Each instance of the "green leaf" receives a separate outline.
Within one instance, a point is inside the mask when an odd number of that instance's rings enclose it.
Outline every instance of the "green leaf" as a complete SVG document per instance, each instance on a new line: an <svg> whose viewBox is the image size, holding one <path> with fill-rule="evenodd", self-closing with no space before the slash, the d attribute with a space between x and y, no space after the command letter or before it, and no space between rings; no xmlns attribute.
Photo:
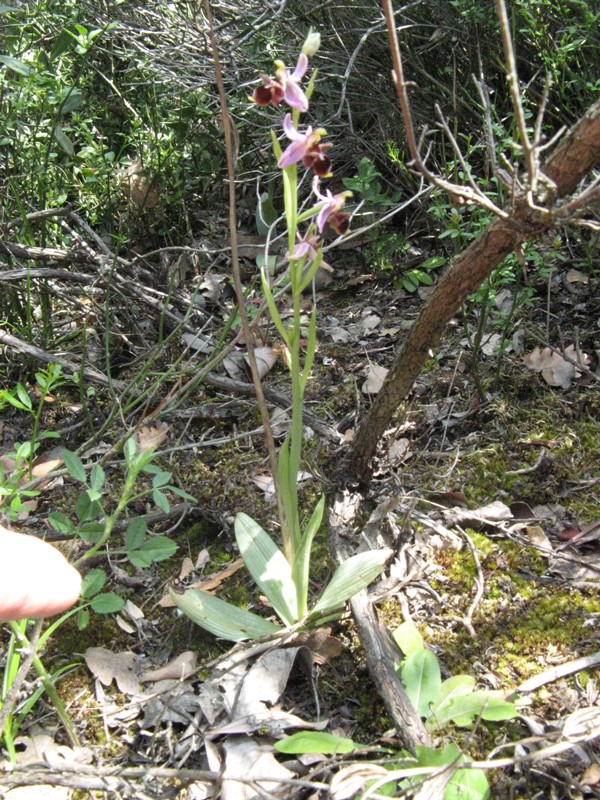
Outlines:
<svg viewBox="0 0 600 800"><path fill-rule="evenodd" d="M269 232L271 225L276 221L278 216L273 204L272 199L269 193L265 192L259 196L255 216L257 231L260 236L266 236Z"/></svg>
<svg viewBox="0 0 600 800"><path fill-rule="evenodd" d="M518 714L515 704L505 700L503 691L477 690L465 695L455 697L448 707L441 711L438 718L437 727L452 722L460 727L467 727L472 725L476 717L491 721L497 721L515 718Z"/></svg>
<svg viewBox="0 0 600 800"><path fill-rule="evenodd" d="M147 568L152 564L169 558L174 555L178 547L176 543L164 536L157 536L145 540L139 548L128 552L129 561L136 566L143 568Z"/></svg>
<svg viewBox="0 0 600 800"><path fill-rule="evenodd" d="M311 549L314 538L321 525L325 506L325 498L323 495L318 502L303 533L300 546L296 554L294 564L292 570L292 579L296 587L296 594L305 605L308 597L308 590ZM297 609L301 619L306 613L306 607Z"/></svg>
<svg viewBox="0 0 600 800"><path fill-rule="evenodd" d="M102 467L98 462L92 468L90 475L90 486L94 491L99 492L103 489L105 481L105 473Z"/></svg>
<svg viewBox="0 0 600 800"><path fill-rule="evenodd" d="M430 715L428 721L429 727L440 727L448 723L452 718L452 714L448 715L455 698L470 694L473 690L476 683L475 678L469 675L456 675L446 680L442 683L440 691L430 709Z"/></svg>
<svg viewBox="0 0 600 800"><path fill-rule="evenodd" d="M336 610L343 606L345 602L355 594L369 585L380 573L386 561L393 552L389 549L382 549L360 553L348 559L336 569L330 582L326 587L318 601L311 611L311 614L322 613Z"/></svg>
<svg viewBox="0 0 600 800"><path fill-rule="evenodd" d="M2 63L11 70L16 73L26 77L31 73L31 67L25 63L12 57L4 55L0 55L0 63Z"/></svg>
<svg viewBox="0 0 600 800"><path fill-rule="evenodd" d="M420 716L428 717L430 713L430 704L436 700L441 687L441 675L438 660L430 650L424 649L413 653L402 663L400 670L400 676L412 704Z"/></svg>
<svg viewBox="0 0 600 800"><path fill-rule="evenodd" d="M59 533L65 535L71 535L75 533L75 527L69 518L63 512L51 512L48 517L48 521L53 528Z"/></svg>
<svg viewBox="0 0 600 800"><path fill-rule="evenodd" d="M123 452L125 459L128 464L133 460L136 454L137 450L137 446L135 440L132 438L130 438L125 441L123 448Z"/></svg>
<svg viewBox="0 0 600 800"><path fill-rule="evenodd" d="M65 153L71 157L74 155L74 147L70 139L67 135L60 124L56 124L54 128L53 135L55 139L61 148Z"/></svg>
<svg viewBox="0 0 600 800"><path fill-rule="evenodd" d="M125 545L127 550L130 551L136 550L140 548L146 536L147 530L147 524L145 519L141 517L136 517L129 522L125 536Z"/></svg>
<svg viewBox="0 0 600 800"><path fill-rule="evenodd" d="M86 544L93 545L97 544L101 539L105 532L105 525L101 522L90 522L82 523L75 531Z"/></svg>
<svg viewBox="0 0 600 800"><path fill-rule="evenodd" d="M198 589L190 589L180 595L169 589L169 595L176 606L194 622L218 637L231 641L238 641L248 639L255 639L264 636L272 635L281 631L280 627L261 617L222 600Z"/></svg>
<svg viewBox="0 0 600 800"><path fill-rule="evenodd" d="M84 630L88 626L90 619L90 614L89 610L84 608L79 608L77 614L77 626L78 630Z"/></svg>
<svg viewBox="0 0 600 800"><path fill-rule="evenodd" d="M86 522L94 519L98 517L102 514L102 507L96 498L92 499L91 495L91 491L85 490L77 499L75 505L75 510L77 517L80 522Z"/></svg>
<svg viewBox="0 0 600 800"><path fill-rule="evenodd" d="M172 473L167 471L160 470L153 476L152 482L153 488L159 488L168 485L172 477Z"/></svg>
<svg viewBox="0 0 600 800"><path fill-rule="evenodd" d="M67 88L60 94L61 112L64 115L68 114L83 104L84 100L83 96L80 90L76 88Z"/></svg>
<svg viewBox="0 0 600 800"><path fill-rule="evenodd" d="M61 456L65 464L65 466L70 476L74 479L86 485L87 479L86 472L83 463L76 454L63 448L61 451Z"/></svg>
<svg viewBox="0 0 600 800"><path fill-rule="evenodd" d="M88 599L99 593L105 584L107 579L104 570L98 568L90 570L83 578L81 594L82 598Z"/></svg>
<svg viewBox="0 0 600 800"><path fill-rule="evenodd" d="M298 621L297 595L290 564L271 538L258 523L244 513L238 513L236 517L234 527L237 544L248 569L258 587L267 596L276 612L286 624L291 625Z"/></svg>
<svg viewBox="0 0 600 800"><path fill-rule="evenodd" d="M425 648L423 639L416 626L411 621L406 621L395 630L392 635L398 646L406 657Z"/></svg>
<svg viewBox="0 0 600 800"><path fill-rule="evenodd" d="M170 509L170 505L168 500L166 496L161 490L155 489L152 493L152 497L154 502L159 508L159 509L165 513L168 513Z"/></svg>
<svg viewBox="0 0 600 800"><path fill-rule="evenodd" d="M119 611L124 607L125 603L124 599L113 592L98 594L92 599L90 604L92 609L97 613L104 614L115 613Z"/></svg>
<svg viewBox="0 0 600 800"><path fill-rule="evenodd" d="M274 748L281 753L299 755L313 753L329 755L350 753L363 749L367 746L357 744L350 739L333 735L325 732L313 731L301 731L285 738L275 743Z"/></svg>
<svg viewBox="0 0 600 800"><path fill-rule="evenodd" d="M487 800L490 796L490 789L485 772L480 769L458 769L447 785L444 794L444 800Z"/></svg>
<svg viewBox="0 0 600 800"><path fill-rule="evenodd" d="M184 499L192 502L196 502L196 498L192 496L188 493L178 487L174 486L169 486L169 491L173 494Z"/></svg>

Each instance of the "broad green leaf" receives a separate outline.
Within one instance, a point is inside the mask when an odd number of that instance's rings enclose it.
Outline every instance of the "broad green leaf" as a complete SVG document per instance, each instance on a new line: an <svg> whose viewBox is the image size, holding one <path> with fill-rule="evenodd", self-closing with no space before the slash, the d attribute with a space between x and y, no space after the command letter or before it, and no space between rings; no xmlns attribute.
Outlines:
<svg viewBox="0 0 600 800"><path fill-rule="evenodd" d="M90 485L93 490L100 492L104 486L105 480L105 473L103 469L99 463L96 463L92 468L90 475Z"/></svg>
<svg viewBox="0 0 600 800"><path fill-rule="evenodd" d="M446 717L455 698L462 696L467 695L473 691L476 683L475 678L467 674L453 676L443 682L438 696L432 705L430 711L430 717L428 720L428 725L435 726L441 726L448 723L452 717Z"/></svg>
<svg viewBox="0 0 600 800"><path fill-rule="evenodd" d="M55 139L61 148L65 153L71 157L74 155L74 147L72 142L63 129L61 125L56 124L54 128L53 135Z"/></svg>
<svg viewBox="0 0 600 800"><path fill-rule="evenodd" d="M325 506L325 498L323 495L318 502L303 533L300 546L296 554L295 561L292 570L292 578L296 588L297 596L304 607L297 610L300 618L304 617L307 611L306 604L308 596L308 590L311 549L314 538L321 525L323 515Z"/></svg>
<svg viewBox="0 0 600 800"><path fill-rule="evenodd" d="M71 535L75 533L75 527L69 518L63 512L52 512L48 517L48 521L53 528L59 533L65 535Z"/></svg>
<svg viewBox="0 0 600 800"><path fill-rule="evenodd" d="M275 743L274 748L280 753L301 755L311 753L330 755L354 752L365 748L365 746L357 744L350 739L333 735L325 732L313 731L301 731L285 738Z"/></svg>
<svg viewBox="0 0 600 800"><path fill-rule="evenodd" d="M62 104L60 107L62 115L65 115L70 113L81 105L84 101L83 95L79 89L75 88L69 88L61 92L60 101Z"/></svg>
<svg viewBox="0 0 600 800"><path fill-rule="evenodd" d="M490 721L497 721L515 718L518 714L515 704L505 700L503 691L477 690L463 696L456 697L448 708L444 711L443 718L447 721L451 721L459 727L467 727L473 724L475 717Z"/></svg>
<svg viewBox="0 0 600 800"><path fill-rule="evenodd" d="M97 613L104 614L115 613L119 611L124 607L125 603L124 599L118 595L112 592L97 595L91 600L90 604L91 608Z"/></svg>
<svg viewBox="0 0 600 800"><path fill-rule="evenodd" d="M273 204L270 193L266 192L259 195L255 216L257 231L260 236L266 236L269 232L271 225L277 220L278 216Z"/></svg>
<svg viewBox="0 0 600 800"><path fill-rule="evenodd" d="M91 569L83 578L81 596L85 599L89 599L98 593L102 589L106 582L106 575L103 569Z"/></svg>
<svg viewBox="0 0 600 800"><path fill-rule="evenodd" d="M147 568L152 564L169 558L177 551L177 544L169 539L165 536L157 536L148 539L142 543L138 549L128 552L129 560L136 566Z"/></svg>
<svg viewBox="0 0 600 800"><path fill-rule="evenodd" d="M198 589L190 589L180 595L169 589L169 595L176 606L194 622L218 637L232 641L238 641L248 639L254 639L280 632L281 628L260 616L244 610Z"/></svg>
<svg viewBox="0 0 600 800"><path fill-rule="evenodd" d="M61 452L61 456L65 464L65 466L70 476L74 479L85 484L87 480L86 472L83 463L76 454L70 451L63 449Z"/></svg>
<svg viewBox="0 0 600 800"><path fill-rule="evenodd" d="M128 551L132 551L140 548L146 536L147 530L147 525L146 520L142 517L136 517L129 522L125 536L125 546Z"/></svg>
<svg viewBox="0 0 600 800"><path fill-rule="evenodd" d="M2 63L11 70L16 73L26 77L31 73L31 67L22 61L6 55L0 55L0 63Z"/></svg>
<svg viewBox="0 0 600 800"><path fill-rule="evenodd" d="M237 513L234 526L236 540L243 559L256 584L269 599L277 613L286 624L291 625L298 621L298 613L296 591L289 562L270 537L257 522L244 513Z"/></svg>
<svg viewBox="0 0 600 800"><path fill-rule="evenodd" d="M80 525L76 530L77 535L87 544L94 545L100 541L105 532L105 526L102 522L86 522Z"/></svg>
<svg viewBox="0 0 600 800"><path fill-rule="evenodd" d="M490 789L485 772L480 769L458 769L451 779L446 787L444 794L444 800L487 800L490 796Z"/></svg>
<svg viewBox="0 0 600 800"><path fill-rule="evenodd" d="M172 477L172 473L167 471L159 470L153 477L152 482L153 488L159 488L168 485Z"/></svg>
<svg viewBox="0 0 600 800"><path fill-rule="evenodd" d="M311 611L311 614L322 613L336 610L342 607L346 601L359 591L367 587L380 573L386 561L393 552L389 549L382 549L360 553L348 559L336 569L330 582L326 587L318 601Z"/></svg>
<svg viewBox="0 0 600 800"><path fill-rule="evenodd" d="M416 626L411 621L406 621L395 630L392 635L396 643L404 655L408 656L425 648L424 642L422 637Z"/></svg>
<svg viewBox="0 0 600 800"><path fill-rule="evenodd" d="M125 442L123 446L123 452L126 462L129 464L135 456L137 451L137 446L135 440L132 438L128 438Z"/></svg>
<svg viewBox="0 0 600 800"><path fill-rule="evenodd" d="M86 522L94 519L101 515L102 511L102 507L97 499L92 500L89 491L84 491L77 499L75 505L75 510L77 517L80 522Z"/></svg>
<svg viewBox="0 0 600 800"><path fill-rule="evenodd" d="M436 700L441 687L441 675L438 660L430 650L424 649L413 653L402 663L400 670L400 676L412 704L420 716L428 718L430 711L430 704Z"/></svg>

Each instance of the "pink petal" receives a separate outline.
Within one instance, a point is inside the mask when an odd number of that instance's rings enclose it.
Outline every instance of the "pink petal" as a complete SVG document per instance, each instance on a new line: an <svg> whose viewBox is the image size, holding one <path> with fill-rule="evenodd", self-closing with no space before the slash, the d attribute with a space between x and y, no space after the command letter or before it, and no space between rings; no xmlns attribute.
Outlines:
<svg viewBox="0 0 600 800"><path fill-rule="evenodd" d="M300 87L295 83L291 81L287 81L285 89L284 98L288 105L302 112L303 113L307 111L309 106L308 100Z"/></svg>
<svg viewBox="0 0 600 800"><path fill-rule="evenodd" d="M332 210L332 204L327 202L319 212L316 218L316 226L320 233L322 233L328 218Z"/></svg>
<svg viewBox="0 0 600 800"><path fill-rule="evenodd" d="M297 82L301 80L306 72L308 65L308 58L303 52L299 56L298 61L296 67L294 71L289 77L292 82Z"/></svg>
<svg viewBox="0 0 600 800"><path fill-rule="evenodd" d="M303 159L307 145L305 137L302 137L302 141L296 141L289 145L283 153L278 162L278 167L282 169L300 161Z"/></svg>
<svg viewBox="0 0 600 800"><path fill-rule="evenodd" d="M299 133L293 124L292 115L289 113L284 116L283 128L287 138L293 141L305 141L308 136L312 133L312 126L307 128L306 134Z"/></svg>

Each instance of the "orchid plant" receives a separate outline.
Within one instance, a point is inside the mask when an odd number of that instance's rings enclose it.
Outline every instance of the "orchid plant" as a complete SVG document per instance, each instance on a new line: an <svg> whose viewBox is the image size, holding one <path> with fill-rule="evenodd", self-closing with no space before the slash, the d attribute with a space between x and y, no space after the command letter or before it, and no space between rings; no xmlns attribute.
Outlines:
<svg viewBox="0 0 600 800"><path fill-rule="evenodd" d="M289 144L283 150L276 135L272 132L273 149L282 175L285 216L287 227L289 275L292 311L290 323L284 322L273 293L267 269L261 271L262 290L272 320L283 343L291 376L292 394L291 428L278 454L277 473L275 477L283 551L256 521L244 513L237 513L234 526L238 547L252 577L286 627L327 617L342 609L347 600L370 583L379 574L390 550L369 551L355 555L338 567L319 598L309 608L309 579L311 547L323 520L325 498L321 497L305 525L301 522L298 491L303 432L303 401L316 350L316 306L314 300L310 315L306 348L302 350L302 294L311 284L319 269L324 267L321 235L328 224L339 236L349 230L349 214L342 209L351 192L333 194L329 189L321 190L321 180L332 177L331 144L321 141L326 135L324 128L300 127L300 115L308 111L316 76L315 71L305 90L302 85L311 57L318 51L320 35L310 31L293 72L277 60L275 77L261 76L262 84L254 92L252 101L261 107L288 105L292 111L285 114L282 127ZM175 604L196 623L219 637L234 641L277 634L281 626L197 589L189 589L180 594L172 588L170 594ZM307 210L299 211L298 169L313 171L312 189L316 202Z"/></svg>

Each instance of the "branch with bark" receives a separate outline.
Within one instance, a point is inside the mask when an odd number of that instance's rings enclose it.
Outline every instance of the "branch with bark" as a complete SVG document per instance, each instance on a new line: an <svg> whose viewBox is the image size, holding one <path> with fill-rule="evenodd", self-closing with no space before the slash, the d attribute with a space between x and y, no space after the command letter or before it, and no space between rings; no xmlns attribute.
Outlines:
<svg viewBox="0 0 600 800"><path fill-rule="evenodd" d="M359 428L348 456L347 465L350 472L362 482L368 482L371 462L380 439L413 386L431 350L437 346L447 325L467 299L506 257L526 241L538 239L551 229L564 224L582 224L594 227L596 223L581 216L582 210L600 196L599 177L592 178L587 187L577 190L581 183L600 161L600 101L595 102L575 125L563 136L543 163L541 154L556 141L556 136L546 143L542 141L542 124L546 93L543 97L531 137L526 126L513 48L504 0L495 0L505 52L507 77L519 141L514 144L524 163L524 170L507 162L507 170L496 169L496 178L509 188L510 201L501 209L469 178L466 186L456 184L431 171L421 153L421 143L417 142L392 7L392 0L382 0L387 22L397 92L405 126L407 142L414 170L430 184L442 189L460 203L474 204L493 213L496 217L472 244L455 258L419 315L397 355L381 389ZM460 162L462 155L447 123L442 119L440 124Z"/></svg>

